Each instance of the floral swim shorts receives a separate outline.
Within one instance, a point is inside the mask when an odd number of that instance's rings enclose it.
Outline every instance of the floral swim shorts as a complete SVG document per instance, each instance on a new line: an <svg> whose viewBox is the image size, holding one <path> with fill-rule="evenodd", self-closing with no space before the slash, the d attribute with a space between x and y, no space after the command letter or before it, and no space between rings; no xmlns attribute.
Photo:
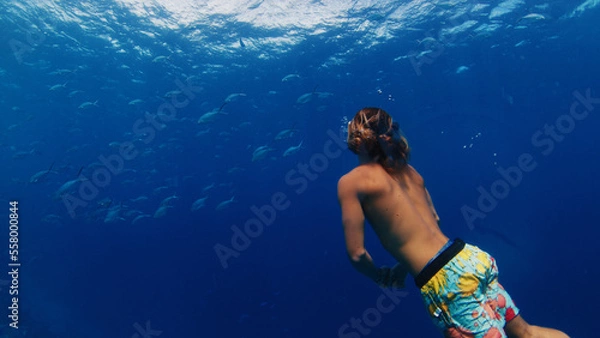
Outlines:
<svg viewBox="0 0 600 338"><path fill-rule="evenodd" d="M506 336L504 329L505 324L517 316L519 311L510 296L498 282L498 269L494 258L474 245L465 244L461 239L456 239L445 246L415 278L415 282L420 289L423 301L436 326L444 333L445 337L501 338Z"/></svg>

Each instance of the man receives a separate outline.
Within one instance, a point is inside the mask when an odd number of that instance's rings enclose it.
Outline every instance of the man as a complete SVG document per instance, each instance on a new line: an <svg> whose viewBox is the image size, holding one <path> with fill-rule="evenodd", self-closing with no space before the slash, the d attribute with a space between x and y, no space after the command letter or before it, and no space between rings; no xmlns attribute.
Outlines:
<svg viewBox="0 0 600 338"><path fill-rule="evenodd" d="M408 164L410 149L398 126L386 112L377 108L365 108L358 112L348 126L348 148L358 155L359 165L339 180L338 191L347 251L352 264L357 270L383 287L403 287L406 275L410 273L414 278L427 309L437 327L448 337L556 337L568 337L564 332L530 325L523 320L510 296L498 282L498 271L494 258L482 250L459 239L451 240L443 234L438 225L439 219L423 179L415 169ZM384 247L399 263L393 268L377 268L364 246L364 223L366 217Z"/></svg>

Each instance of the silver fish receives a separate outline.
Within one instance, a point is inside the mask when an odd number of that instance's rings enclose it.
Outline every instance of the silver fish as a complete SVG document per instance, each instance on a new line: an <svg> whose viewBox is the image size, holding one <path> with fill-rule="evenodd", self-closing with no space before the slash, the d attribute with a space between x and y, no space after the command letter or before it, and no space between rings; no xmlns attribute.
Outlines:
<svg viewBox="0 0 600 338"><path fill-rule="evenodd" d="M191 211L197 211L202 208L205 207L205 203L208 197L204 197L204 198L197 199L192 205L191 207Z"/></svg>
<svg viewBox="0 0 600 338"><path fill-rule="evenodd" d="M293 146L289 147L284 153L283 156L285 157L290 156L298 152L302 147L303 141L301 141L297 146Z"/></svg>
<svg viewBox="0 0 600 338"><path fill-rule="evenodd" d="M81 109L86 109L91 107L94 106L98 107L98 100L94 101L96 102L90 102L90 101L82 103L78 108Z"/></svg>
<svg viewBox="0 0 600 338"><path fill-rule="evenodd" d="M223 210L227 208L233 203L235 202L235 197L234 195L231 199L223 201L217 205L216 209L215 210L219 211Z"/></svg>

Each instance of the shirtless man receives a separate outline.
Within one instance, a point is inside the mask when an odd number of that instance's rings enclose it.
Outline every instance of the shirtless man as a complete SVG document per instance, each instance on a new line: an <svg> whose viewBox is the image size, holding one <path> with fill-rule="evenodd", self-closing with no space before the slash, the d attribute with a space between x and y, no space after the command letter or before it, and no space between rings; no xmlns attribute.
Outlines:
<svg viewBox="0 0 600 338"><path fill-rule="evenodd" d="M348 126L348 148L358 155L359 165L339 180L338 191L347 251L352 264L357 270L383 287L404 287L404 280L409 273L413 276L433 321L446 337L548 337L569 337L563 332L531 325L524 321L510 296L498 282L497 267L494 258L482 250L459 239L451 240L443 234L438 225L439 219L423 179L415 169L408 164L410 150L397 125L386 112L377 108L365 108L358 112ZM364 246L364 223L366 217L384 247L399 263L393 268L377 268Z"/></svg>

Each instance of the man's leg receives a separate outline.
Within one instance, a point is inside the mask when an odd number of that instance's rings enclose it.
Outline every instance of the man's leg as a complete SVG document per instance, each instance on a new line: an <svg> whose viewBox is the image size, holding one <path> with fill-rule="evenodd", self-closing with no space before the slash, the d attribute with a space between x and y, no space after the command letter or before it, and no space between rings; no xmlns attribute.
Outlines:
<svg viewBox="0 0 600 338"><path fill-rule="evenodd" d="M532 337L549 338L570 338L566 334L561 331L554 329L530 325L533 335Z"/></svg>
<svg viewBox="0 0 600 338"><path fill-rule="evenodd" d="M505 332L509 337L514 338L520 338L531 337L530 329L530 325L519 315L518 315L506 324L504 328Z"/></svg>
<svg viewBox="0 0 600 338"><path fill-rule="evenodd" d="M505 325L504 329L507 335L512 338L569 338L566 334L560 331L552 329L531 325L529 325L519 314Z"/></svg>

